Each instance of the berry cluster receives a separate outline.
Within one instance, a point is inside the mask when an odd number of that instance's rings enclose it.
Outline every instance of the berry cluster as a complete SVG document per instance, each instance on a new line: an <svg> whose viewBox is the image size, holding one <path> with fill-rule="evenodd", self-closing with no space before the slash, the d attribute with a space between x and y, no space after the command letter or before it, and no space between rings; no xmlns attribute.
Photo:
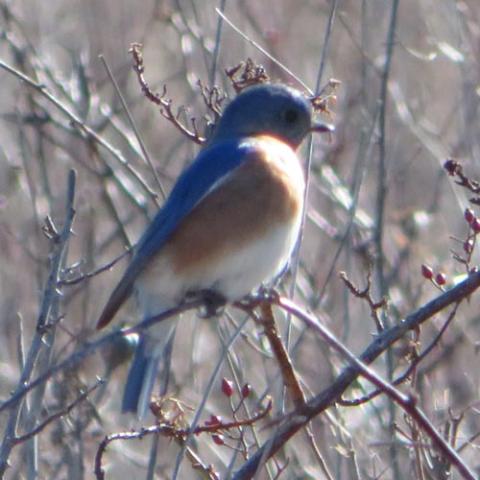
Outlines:
<svg viewBox="0 0 480 480"><path fill-rule="evenodd" d="M445 273L441 271L435 274L433 268L425 264L422 264L421 269L422 276L426 279L429 280L437 286L439 287L443 287L446 283L447 281L447 277Z"/></svg>
<svg viewBox="0 0 480 480"><path fill-rule="evenodd" d="M235 386L233 381L224 377L221 382L221 393L230 400L230 401L234 422L225 422L221 416L212 414L209 419L205 421L204 425L211 433L211 438L216 445L225 445L225 431L236 428L242 435L241 426L253 423L257 419L239 420L238 421L237 414L244 401L252 394L252 388L249 383L245 383L240 390L240 400L235 407L232 401L235 391ZM229 437L233 438L230 433Z"/></svg>

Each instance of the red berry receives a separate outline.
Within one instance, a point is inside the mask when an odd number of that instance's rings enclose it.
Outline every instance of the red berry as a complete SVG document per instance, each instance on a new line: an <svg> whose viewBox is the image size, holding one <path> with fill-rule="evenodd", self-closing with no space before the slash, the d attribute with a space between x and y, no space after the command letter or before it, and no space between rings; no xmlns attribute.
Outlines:
<svg viewBox="0 0 480 480"><path fill-rule="evenodd" d="M461 168L460 164L458 162L453 159L447 159L447 160L444 164L444 168L447 170L448 174L452 176L456 174Z"/></svg>
<svg viewBox="0 0 480 480"><path fill-rule="evenodd" d="M225 396L230 397L233 395L234 391L234 385L232 381L225 378L225 377L222 379L222 383L221 387L222 391Z"/></svg>
<svg viewBox="0 0 480 480"><path fill-rule="evenodd" d="M205 421L205 425L208 426L217 426L221 424L222 420L220 416L214 415L212 414L209 419L210 420Z"/></svg>
<svg viewBox="0 0 480 480"><path fill-rule="evenodd" d="M212 440L213 440L215 444L220 445L224 445L225 441L224 440L224 436L221 434L213 434L212 436Z"/></svg>
<svg viewBox="0 0 480 480"><path fill-rule="evenodd" d="M445 274L441 272L440 272L436 275L435 280L438 285L445 285L447 278Z"/></svg>
<svg viewBox="0 0 480 480"><path fill-rule="evenodd" d="M241 394L243 398L245 398L249 397L251 393L252 389L251 385L248 383L247 383L242 387Z"/></svg>
<svg viewBox="0 0 480 480"><path fill-rule="evenodd" d="M468 224L471 224L475 218L475 216L474 211L470 208L466 208L464 212L464 217Z"/></svg>
<svg viewBox="0 0 480 480"><path fill-rule="evenodd" d="M463 245L464 251L468 254L469 254L473 251L474 243L473 239L471 238L467 240L466 240Z"/></svg>
<svg viewBox="0 0 480 480"><path fill-rule="evenodd" d="M423 264L422 264L421 268L421 272L424 278L425 278L429 280L433 278L433 270L430 266Z"/></svg>
<svg viewBox="0 0 480 480"><path fill-rule="evenodd" d="M471 227L475 233L480 233L480 219L477 217L475 217L470 224Z"/></svg>

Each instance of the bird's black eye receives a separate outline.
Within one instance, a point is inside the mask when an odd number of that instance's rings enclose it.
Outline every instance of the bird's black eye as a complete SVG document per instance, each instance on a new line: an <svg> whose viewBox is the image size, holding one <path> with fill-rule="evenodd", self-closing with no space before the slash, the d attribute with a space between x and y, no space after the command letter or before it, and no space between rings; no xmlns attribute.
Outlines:
<svg viewBox="0 0 480 480"><path fill-rule="evenodd" d="M298 119L298 115L299 116L297 111L293 109L287 109L284 113L284 118L286 122L286 123L291 124L295 123Z"/></svg>

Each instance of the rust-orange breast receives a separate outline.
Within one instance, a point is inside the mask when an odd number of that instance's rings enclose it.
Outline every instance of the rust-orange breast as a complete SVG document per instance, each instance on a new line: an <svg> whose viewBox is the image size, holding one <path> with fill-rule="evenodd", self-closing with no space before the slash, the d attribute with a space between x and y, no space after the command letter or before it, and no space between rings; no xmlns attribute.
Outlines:
<svg viewBox="0 0 480 480"><path fill-rule="evenodd" d="M188 270L200 267L205 262L214 261L216 257L227 255L243 248L280 224L298 223L302 210L304 187L303 173L295 152L287 145L272 137L260 136L251 140L255 147L249 157L219 185L206 195L180 224L165 245L164 252L170 259L173 269L176 273L188 273Z"/></svg>

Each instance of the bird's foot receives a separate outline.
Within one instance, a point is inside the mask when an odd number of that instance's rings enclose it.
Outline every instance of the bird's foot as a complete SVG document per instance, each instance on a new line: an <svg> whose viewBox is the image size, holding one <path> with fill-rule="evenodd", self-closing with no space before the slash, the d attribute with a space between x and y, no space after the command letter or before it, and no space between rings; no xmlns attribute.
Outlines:
<svg viewBox="0 0 480 480"><path fill-rule="evenodd" d="M224 296L217 292L213 290L209 289L199 290L200 291L190 292L187 295L187 299L198 299L203 301L203 307L200 314L202 318L208 318L220 315L223 311L227 302Z"/></svg>

